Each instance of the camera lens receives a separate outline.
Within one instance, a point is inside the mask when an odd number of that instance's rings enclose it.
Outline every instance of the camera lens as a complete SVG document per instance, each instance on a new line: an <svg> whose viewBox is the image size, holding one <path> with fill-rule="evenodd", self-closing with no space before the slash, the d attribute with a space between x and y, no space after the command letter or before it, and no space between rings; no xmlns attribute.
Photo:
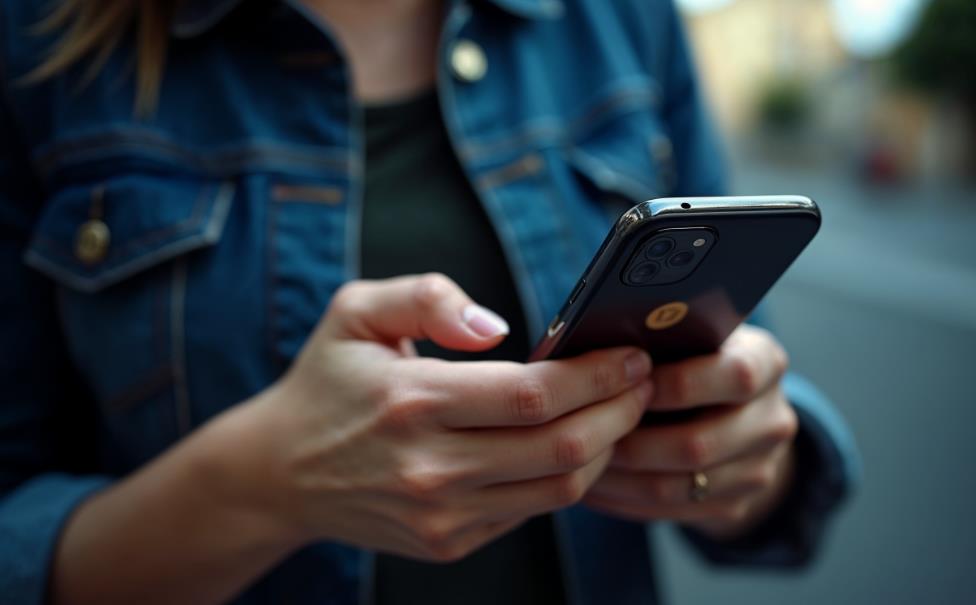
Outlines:
<svg viewBox="0 0 976 605"><path fill-rule="evenodd" d="M648 258L658 258L664 256L674 248L674 242L670 239L665 238L663 239L659 239L650 244L645 250L645 256Z"/></svg>
<svg viewBox="0 0 976 605"><path fill-rule="evenodd" d="M694 252L682 251L671 256L668 262L671 266L678 267L689 264L694 258Z"/></svg>
<svg viewBox="0 0 976 605"><path fill-rule="evenodd" d="M659 271L660 267L657 262L643 262L632 268L628 274L629 281L634 284L645 284L651 281Z"/></svg>

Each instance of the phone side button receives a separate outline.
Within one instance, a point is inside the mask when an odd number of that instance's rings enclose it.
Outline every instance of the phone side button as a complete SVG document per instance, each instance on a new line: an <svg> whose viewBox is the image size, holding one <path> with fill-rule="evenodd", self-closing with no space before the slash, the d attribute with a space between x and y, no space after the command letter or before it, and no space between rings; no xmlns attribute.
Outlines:
<svg viewBox="0 0 976 605"><path fill-rule="evenodd" d="M568 305L574 304L585 287L586 283L585 279L581 279L575 287L570 296Z"/></svg>
<svg viewBox="0 0 976 605"><path fill-rule="evenodd" d="M565 321L561 319L559 315L557 315L547 328L547 334L549 338L553 337L559 333L565 325Z"/></svg>

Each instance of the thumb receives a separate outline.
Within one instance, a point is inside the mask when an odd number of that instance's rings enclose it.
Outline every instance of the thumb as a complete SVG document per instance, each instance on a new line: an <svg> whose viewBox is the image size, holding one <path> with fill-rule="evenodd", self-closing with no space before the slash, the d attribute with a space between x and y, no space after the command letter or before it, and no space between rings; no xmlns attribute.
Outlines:
<svg viewBox="0 0 976 605"><path fill-rule="evenodd" d="M394 343L403 338L428 339L445 348L468 351L478 351L493 348L509 333L509 325L495 313L474 303L454 281L441 274L432 273L418 276L405 276L382 280L359 280L348 283L337 291L326 313L323 328L327 335L340 339L355 339Z"/></svg>

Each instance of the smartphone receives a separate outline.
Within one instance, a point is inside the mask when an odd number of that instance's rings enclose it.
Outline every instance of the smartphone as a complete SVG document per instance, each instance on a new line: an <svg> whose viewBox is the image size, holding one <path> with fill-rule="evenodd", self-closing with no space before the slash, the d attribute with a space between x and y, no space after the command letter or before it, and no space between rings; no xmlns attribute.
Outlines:
<svg viewBox="0 0 976 605"><path fill-rule="evenodd" d="M817 233L821 221L818 206L808 197L789 196L672 198L650 200L637 205L621 216L530 356L529 361L575 356L595 349L627 345L642 347L659 364L716 351L733 330L754 310L758 303Z"/></svg>

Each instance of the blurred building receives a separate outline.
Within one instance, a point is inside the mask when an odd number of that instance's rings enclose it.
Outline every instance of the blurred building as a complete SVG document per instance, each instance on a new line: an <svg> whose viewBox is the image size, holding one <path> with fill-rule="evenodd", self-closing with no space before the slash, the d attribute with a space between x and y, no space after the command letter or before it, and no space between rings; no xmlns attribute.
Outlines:
<svg viewBox="0 0 976 605"><path fill-rule="evenodd" d="M699 13L689 17L689 30L712 103L721 123L734 132L750 125L761 84L782 74L789 74L813 81L842 68L848 59L834 32L829 0L739 0L708 12Z"/></svg>

